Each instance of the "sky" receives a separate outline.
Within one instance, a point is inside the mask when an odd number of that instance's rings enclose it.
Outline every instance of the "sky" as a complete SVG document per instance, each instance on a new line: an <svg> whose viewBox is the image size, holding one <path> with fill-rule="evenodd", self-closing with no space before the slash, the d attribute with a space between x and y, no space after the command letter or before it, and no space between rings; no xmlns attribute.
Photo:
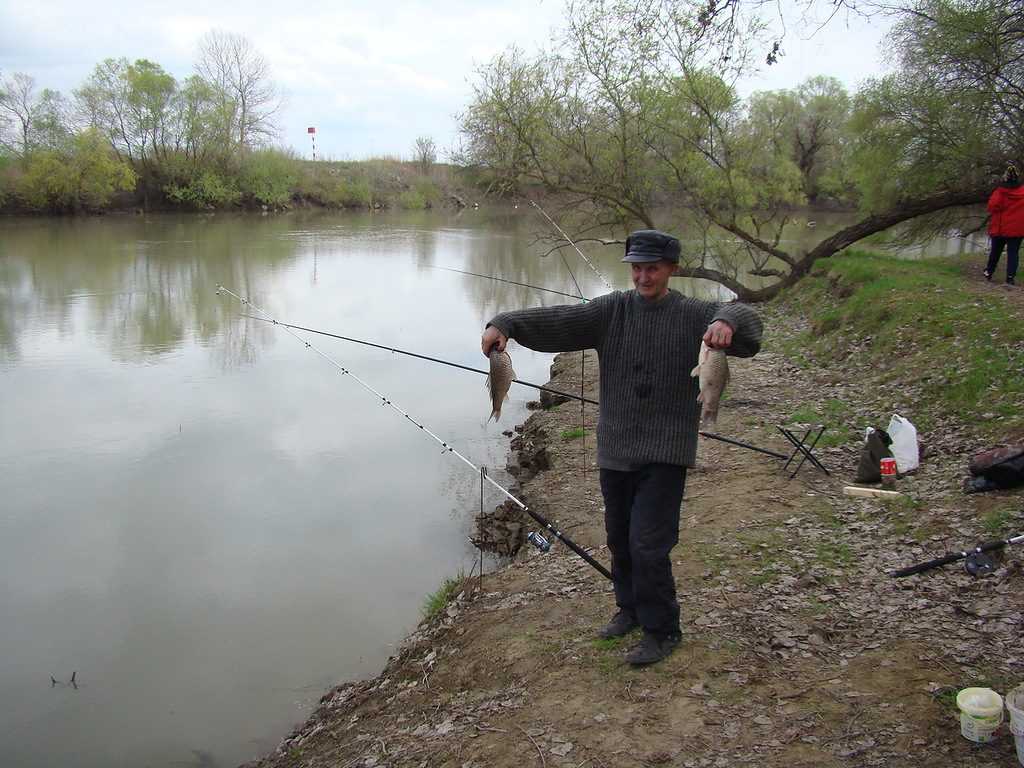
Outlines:
<svg viewBox="0 0 1024 768"><path fill-rule="evenodd" d="M513 44L531 53L546 44L563 17L563 0L437 0L431 3L404 0L312 2L180 0L174 3L145 0L49 0L27 4L24 0L0 0L0 77L19 71L35 76L38 85L69 93L83 82L97 62L109 57L148 58L181 80L192 73L198 42L212 28L245 35L268 60L274 80L287 96L280 123L280 143L308 156L312 148L307 128L315 126L318 158L357 159L383 155L410 158L417 136L433 137L442 158L457 141L457 115L469 101L474 70ZM741 92L792 87L816 73L836 76L852 91L864 79L881 74L885 65L879 50L887 27L883 20L839 16L814 35L815 21L802 23L796 1L779 0L786 27L782 61L739 83ZM818 0L823 11L832 3Z"/></svg>

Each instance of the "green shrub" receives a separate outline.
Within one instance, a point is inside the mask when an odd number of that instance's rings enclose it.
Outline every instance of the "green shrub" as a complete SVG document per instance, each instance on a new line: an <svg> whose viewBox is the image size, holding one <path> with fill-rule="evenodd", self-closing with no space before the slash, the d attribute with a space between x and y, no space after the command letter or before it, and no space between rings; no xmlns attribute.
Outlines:
<svg viewBox="0 0 1024 768"><path fill-rule="evenodd" d="M426 199L421 194L414 190L410 189L400 194L398 198L398 204L402 209L409 210L422 210L428 207Z"/></svg>
<svg viewBox="0 0 1024 768"><path fill-rule="evenodd" d="M364 179L354 179L343 183L343 204L347 207L369 207L373 201L373 194L369 183Z"/></svg>
<svg viewBox="0 0 1024 768"><path fill-rule="evenodd" d="M427 177L420 176L414 181L412 186L414 191L424 199L426 208L431 208L441 200L441 192L433 180Z"/></svg>
<svg viewBox="0 0 1024 768"><path fill-rule="evenodd" d="M252 153L245 158L241 170L239 184L241 196L259 204L271 206L280 206L290 201L298 179L298 165L293 155L277 150L260 150Z"/></svg>
<svg viewBox="0 0 1024 768"><path fill-rule="evenodd" d="M175 203L201 209L210 209L232 205L240 199L241 194L234 180L212 169L207 169L199 172L196 177L182 184L170 183L164 189L168 199Z"/></svg>
<svg viewBox="0 0 1024 768"><path fill-rule="evenodd" d="M107 143L97 131L90 129L74 136L62 149L37 152L30 156L24 173L17 182L17 195L28 208L39 210L74 211L85 209L95 210L105 207L116 193L133 189L137 179L135 172L114 154Z"/></svg>
<svg viewBox="0 0 1024 768"><path fill-rule="evenodd" d="M16 183L14 158L0 152L0 207L4 206L13 196Z"/></svg>

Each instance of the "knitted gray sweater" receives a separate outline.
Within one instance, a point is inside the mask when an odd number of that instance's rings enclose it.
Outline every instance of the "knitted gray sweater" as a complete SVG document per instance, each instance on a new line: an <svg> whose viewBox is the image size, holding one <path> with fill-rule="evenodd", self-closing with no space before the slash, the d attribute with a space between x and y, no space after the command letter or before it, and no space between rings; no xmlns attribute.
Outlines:
<svg viewBox="0 0 1024 768"><path fill-rule="evenodd" d="M697 361L701 340L709 324L722 319L735 330L729 355L748 358L759 351L763 325L757 313L744 304L709 302L687 297L672 289L659 301L647 301L632 290L602 295L585 304L535 308L498 314L488 323L526 347L539 351L556 352L594 348L598 351L600 376L600 409L598 427L598 465L605 469L628 470L651 462L694 466L700 410L698 380L689 376Z"/></svg>

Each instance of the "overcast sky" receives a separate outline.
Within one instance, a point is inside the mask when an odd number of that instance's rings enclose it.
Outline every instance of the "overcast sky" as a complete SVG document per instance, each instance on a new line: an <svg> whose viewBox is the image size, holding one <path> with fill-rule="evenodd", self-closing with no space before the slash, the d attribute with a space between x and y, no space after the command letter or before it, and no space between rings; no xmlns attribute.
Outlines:
<svg viewBox="0 0 1024 768"><path fill-rule="evenodd" d="M281 142L307 155L310 149L307 126L316 126L318 155L342 160L385 154L408 157L417 136L432 136L442 152L453 145L457 136L455 114L466 104L474 69L512 44L532 51L545 44L562 17L562 0L441 0L431 3L404 0L313 2L250 0L244 2L115 0L26 2L22 0L0 0L0 75L23 71L36 77L39 87L55 88L68 94L84 80L98 61L108 57L149 58L180 79L191 74L198 40L213 27L246 35L269 60L275 80L288 95L281 121ZM743 91L792 87L808 76L825 73L840 78L849 89L884 70L878 49L885 30L883 21L838 17L817 34L799 33L796 17L788 18L783 61L741 84Z"/></svg>

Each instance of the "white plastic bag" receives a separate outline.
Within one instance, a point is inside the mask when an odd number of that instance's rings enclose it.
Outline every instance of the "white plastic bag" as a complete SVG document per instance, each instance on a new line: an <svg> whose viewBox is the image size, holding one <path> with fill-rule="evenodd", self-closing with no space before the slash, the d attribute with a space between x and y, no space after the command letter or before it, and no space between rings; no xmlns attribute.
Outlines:
<svg viewBox="0 0 1024 768"><path fill-rule="evenodd" d="M919 468L919 452L916 429L911 422L898 414L894 414L889 423L887 431L892 441L890 448L897 462L897 469L900 474L905 474Z"/></svg>

